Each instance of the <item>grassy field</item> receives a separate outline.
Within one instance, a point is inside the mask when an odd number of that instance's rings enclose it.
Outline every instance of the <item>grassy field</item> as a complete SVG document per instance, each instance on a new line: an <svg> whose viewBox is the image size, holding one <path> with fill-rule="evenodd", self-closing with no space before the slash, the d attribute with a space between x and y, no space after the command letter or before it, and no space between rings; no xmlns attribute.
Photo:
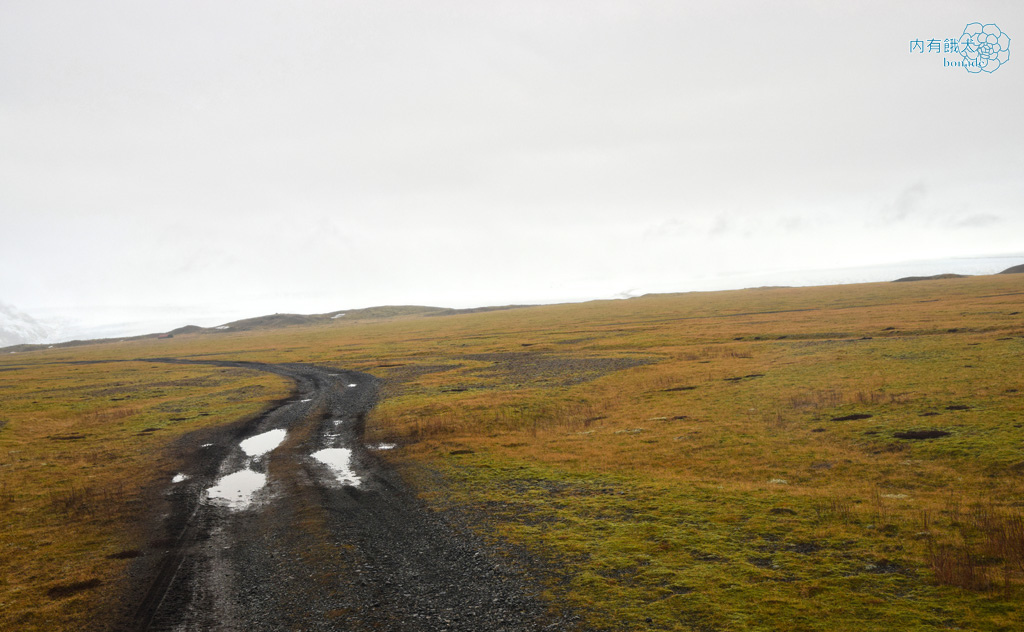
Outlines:
<svg viewBox="0 0 1024 632"><path fill-rule="evenodd" d="M368 440L396 442L388 456L430 504L463 512L481 535L504 547L530 550L544 565L552 604L575 609L593 630L914 630L939 629L1014 630L1024 628L1024 370L1024 274L904 283L686 294L456 315L401 317L21 353L0 358L0 501L4 560L0 623L46 621L49 630L88 614L124 564L108 558L140 546L131 536L143 509L132 501L167 481L174 469L173 439L189 430L251 414L288 390L277 378L244 372L136 363L69 365L52 362L163 356L322 363L364 370L386 379L382 400L368 424ZM66 594L59 587L92 579L103 585ZM131 389L131 400L113 400L119 388Z"/></svg>
<svg viewBox="0 0 1024 632"><path fill-rule="evenodd" d="M268 402L287 396L292 385L279 378L251 371L137 362L76 364L98 347L9 355L0 362L0 630L75 630L99 628L94 622L109 616L121 579L131 561L150 545L144 527L158 510L160 493L168 487L181 456L176 439L196 428L231 423L261 411ZM129 358L143 350L141 345L120 349L111 344L102 354Z"/></svg>

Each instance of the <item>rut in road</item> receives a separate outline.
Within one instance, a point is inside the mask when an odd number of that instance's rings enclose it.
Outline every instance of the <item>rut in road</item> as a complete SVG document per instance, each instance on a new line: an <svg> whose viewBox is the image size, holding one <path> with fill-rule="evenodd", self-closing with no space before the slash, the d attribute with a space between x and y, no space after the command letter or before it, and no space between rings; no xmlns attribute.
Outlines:
<svg viewBox="0 0 1024 632"><path fill-rule="evenodd" d="M122 628L137 630L276 630L516 631L575 628L573 617L551 614L538 597L541 586L492 553L480 540L445 515L428 510L362 439L365 416L376 402L378 380L369 374L310 365L156 359L161 362L192 363L270 371L295 380L296 396L242 427L183 439L193 449L183 482L173 484L169 496L174 509L164 522L159 561L141 560L135 572L145 581L136 609Z"/></svg>

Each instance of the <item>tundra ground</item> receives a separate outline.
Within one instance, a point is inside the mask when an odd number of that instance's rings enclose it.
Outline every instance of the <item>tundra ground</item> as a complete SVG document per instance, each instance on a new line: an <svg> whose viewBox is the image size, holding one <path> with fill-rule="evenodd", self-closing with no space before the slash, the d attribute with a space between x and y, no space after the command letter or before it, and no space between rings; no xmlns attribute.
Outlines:
<svg viewBox="0 0 1024 632"><path fill-rule="evenodd" d="M221 384L158 386L130 406L103 394L101 365L80 365L78 373L54 362L155 357L314 363L362 371L381 379L381 401L366 421L365 440L398 445L380 456L430 508L462 517L495 555L537 560L536 579L546 584L545 603L580 615L589 629L727 630L1020 629L1024 567L1024 418L1022 358L1024 350L1024 278L1009 275L905 283L687 294L465 314L368 319L286 329L178 336L173 339L19 353L0 358L0 452L4 506L20 508L20 523L4 517L3 546L38 565L34 574L3 574L3 622L73 622L101 610L123 562L115 555L141 547L125 526L143 524L145 508L131 502L143 490L164 489L177 464L172 437L255 413L289 389L274 377L223 373L213 367L165 381L217 378ZM102 517L75 511L77 490L100 471L127 492L89 495L93 505L122 507ZM41 378L60 391L89 375L75 408L42 398ZM160 397L196 398L188 424L174 427ZM54 488L53 445L71 446L64 459L85 460ZM182 367L140 365L132 378L141 383ZM90 555L110 567L80 572ZM261 386L236 403L225 393ZM160 467L145 467L131 455L145 455ZM127 379L110 368L111 383ZM34 529L56 529L40 539Z"/></svg>

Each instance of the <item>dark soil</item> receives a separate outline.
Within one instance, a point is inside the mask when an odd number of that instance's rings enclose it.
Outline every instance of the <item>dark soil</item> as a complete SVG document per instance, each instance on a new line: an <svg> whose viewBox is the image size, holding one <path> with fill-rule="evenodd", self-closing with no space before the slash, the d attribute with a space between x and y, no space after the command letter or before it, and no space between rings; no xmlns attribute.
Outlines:
<svg viewBox="0 0 1024 632"><path fill-rule="evenodd" d="M49 597L56 599L67 597L83 591L92 589L99 586L103 583L98 579L93 578L88 580L58 585L51 587L47 592Z"/></svg>
<svg viewBox="0 0 1024 632"><path fill-rule="evenodd" d="M170 508L152 535L151 546L136 559L124 595L125 612L108 627L117 630L213 630L480 631L575 630L570 615L552 614L538 596L544 587L525 570L535 562L495 552L463 526L460 516L430 510L415 497L395 472L361 441L365 415L376 402L378 380L368 374L298 364L270 365L196 361L200 363L270 371L296 380L296 397L261 416L229 427L200 431L181 439L175 449L185 456L182 472L191 478L165 492ZM242 511L207 503L203 493L221 477L246 467L268 474L268 483L257 503ZM351 448L353 468L362 481L359 486L341 485L329 470L309 455L328 446ZM254 460L246 457L239 447L240 440L277 428L288 429L287 439L275 450Z"/></svg>
<svg viewBox="0 0 1024 632"><path fill-rule="evenodd" d="M835 421L851 421L869 419L873 417L873 414L861 413L856 413L848 415L835 417L830 420Z"/></svg>
<svg viewBox="0 0 1024 632"><path fill-rule="evenodd" d="M140 556L141 552L135 549L131 549L129 550L125 550L105 556L109 559L133 559Z"/></svg>
<svg viewBox="0 0 1024 632"><path fill-rule="evenodd" d="M724 377L724 381L737 382L741 381L745 379L752 379L762 377L764 377L764 374L758 373L754 374L748 374L748 375L725 378Z"/></svg>
<svg viewBox="0 0 1024 632"><path fill-rule="evenodd" d="M541 383L550 385L569 386L584 383L613 372L627 369L653 362L654 358L632 357L613 357L579 358L561 356L535 352L505 352L507 353L469 354L462 357L468 360L490 362L490 366L469 371L470 375L483 378L500 378L504 381L518 383Z"/></svg>
<svg viewBox="0 0 1024 632"><path fill-rule="evenodd" d="M902 439L913 440L922 440L938 438L949 436L951 432L940 430L918 430L916 431L909 431L894 433L894 437Z"/></svg>

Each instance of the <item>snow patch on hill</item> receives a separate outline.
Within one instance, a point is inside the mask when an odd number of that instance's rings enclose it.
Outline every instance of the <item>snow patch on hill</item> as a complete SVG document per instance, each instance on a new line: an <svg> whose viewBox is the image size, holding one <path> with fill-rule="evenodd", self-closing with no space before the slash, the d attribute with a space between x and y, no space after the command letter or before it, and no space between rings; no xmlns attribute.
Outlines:
<svg viewBox="0 0 1024 632"><path fill-rule="evenodd" d="M48 342L55 333L50 327L38 321L10 305L0 302L0 347L22 344L27 344Z"/></svg>

